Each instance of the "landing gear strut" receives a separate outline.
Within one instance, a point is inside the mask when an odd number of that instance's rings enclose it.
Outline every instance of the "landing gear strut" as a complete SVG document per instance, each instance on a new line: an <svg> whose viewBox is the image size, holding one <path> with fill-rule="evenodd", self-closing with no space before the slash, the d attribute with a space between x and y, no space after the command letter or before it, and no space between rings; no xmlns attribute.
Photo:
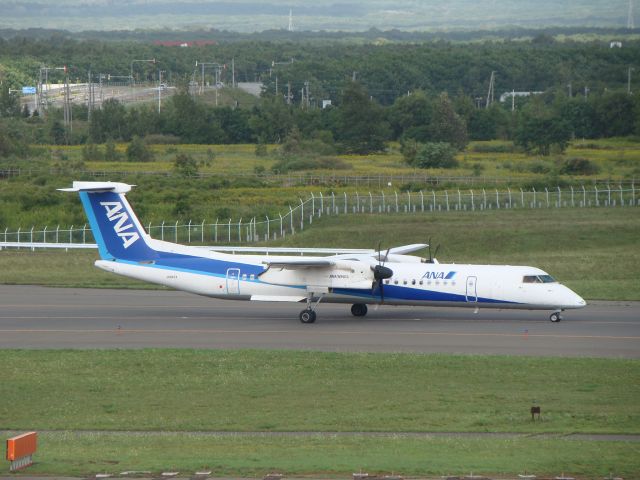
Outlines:
<svg viewBox="0 0 640 480"><path fill-rule="evenodd" d="M351 312L353 316L360 317L365 316L367 313L368 309L366 304L353 304L351 308Z"/></svg>
<svg viewBox="0 0 640 480"><path fill-rule="evenodd" d="M316 314L315 309L321 301L324 296L324 293L319 294L319 296L315 304L312 304L312 300L314 296L314 292L309 292L307 299L307 308L299 313L299 317L300 321L305 324L310 324L316 322Z"/></svg>
<svg viewBox="0 0 640 480"><path fill-rule="evenodd" d="M549 318L551 322L556 323L561 321L563 317L561 315L561 311L556 311L552 313Z"/></svg>

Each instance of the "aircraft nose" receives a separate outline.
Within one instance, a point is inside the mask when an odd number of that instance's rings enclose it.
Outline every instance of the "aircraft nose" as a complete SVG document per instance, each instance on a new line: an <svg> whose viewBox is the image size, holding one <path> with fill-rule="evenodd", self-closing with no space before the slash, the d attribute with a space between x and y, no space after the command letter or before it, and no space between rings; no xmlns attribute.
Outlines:
<svg viewBox="0 0 640 480"><path fill-rule="evenodd" d="M564 295L565 299L566 308L582 308L586 306L586 301L580 296L570 289L565 287L566 290Z"/></svg>

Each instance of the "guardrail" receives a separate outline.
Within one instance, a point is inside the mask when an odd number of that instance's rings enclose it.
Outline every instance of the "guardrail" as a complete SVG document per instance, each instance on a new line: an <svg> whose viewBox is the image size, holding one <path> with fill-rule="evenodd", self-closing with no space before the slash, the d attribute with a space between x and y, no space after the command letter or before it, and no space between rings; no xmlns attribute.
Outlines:
<svg viewBox="0 0 640 480"><path fill-rule="evenodd" d="M607 186L604 190L595 186L588 189L584 186L562 190L560 187L528 190L519 189L493 190L482 189L406 192L387 194L383 192L376 193L334 194L328 195L310 193L309 197L275 217L228 220L217 219L213 222L201 221L176 221L145 224L147 231L152 237L177 243L196 244L247 244L285 237L303 229L324 215L367 214L426 214L436 212L500 210L508 209L533 210L539 209L640 207L640 199L635 185L631 184L628 188ZM20 228L11 232L6 228L0 231L0 248L95 248L93 236L87 224L81 227L73 226L67 227ZM93 247L84 247L90 243Z"/></svg>

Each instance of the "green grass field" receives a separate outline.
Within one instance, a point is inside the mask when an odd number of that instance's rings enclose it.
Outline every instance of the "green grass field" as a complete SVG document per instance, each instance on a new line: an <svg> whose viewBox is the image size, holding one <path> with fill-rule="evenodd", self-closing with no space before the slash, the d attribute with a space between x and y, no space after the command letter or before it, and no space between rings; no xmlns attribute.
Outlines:
<svg viewBox="0 0 640 480"><path fill-rule="evenodd" d="M278 245L307 247L376 248L379 240L386 246L424 242L431 236L433 245L442 244L438 256L441 262L525 265L539 266L587 299L640 300L640 294L637 287L640 282L640 250L636 247L640 233L640 209L630 208L617 208L514 210L387 215L350 215L318 219L301 233L266 245ZM98 252L27 251L4 250L0 252L0 284L39 284L57 286L115 287L150 286L103 272L92 266Z"/></svg>
<svg viewBox="0 0 640 480"><path fill-rule="evenodd" d="M252 475L274 470L300 474L317 473L347 474L357 470L414 474L479 471L494 473L532 471L549 474L564 471L597 478L611 471L628 474L640 471L640 443L576 441L553 438L482 439L343 436L278 437L202 435L187 432L222 430L233 431L406 432L425 431L554 433L559 435L575 432L640 433L640 411L638 406L640 363L636 360L460 356L406 354L349 354L302 352L158 350L118 351L28 351L0 350L2 396L0 430L66 430L43 434L39 463L30 473L84 474L106 471L174 469L187 472L209 467L219 475ZM131 436L112 432L120 430L167 431L172 434ZM531 422L528 408L535 402L543 408L543 422Z"/></svg>

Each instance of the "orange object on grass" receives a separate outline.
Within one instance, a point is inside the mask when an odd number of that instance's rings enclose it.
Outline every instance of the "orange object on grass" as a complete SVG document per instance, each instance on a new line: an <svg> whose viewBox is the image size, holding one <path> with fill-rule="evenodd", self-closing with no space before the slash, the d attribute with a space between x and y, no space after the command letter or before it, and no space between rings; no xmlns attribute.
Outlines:
<svg viewBox="0 0 640 480"><path fill-rule="evenodd" d="M37 432L30 432L7 439L7 448L6 459L9 461L14 461L18 459L35 453L37 446Z"/></svg>

